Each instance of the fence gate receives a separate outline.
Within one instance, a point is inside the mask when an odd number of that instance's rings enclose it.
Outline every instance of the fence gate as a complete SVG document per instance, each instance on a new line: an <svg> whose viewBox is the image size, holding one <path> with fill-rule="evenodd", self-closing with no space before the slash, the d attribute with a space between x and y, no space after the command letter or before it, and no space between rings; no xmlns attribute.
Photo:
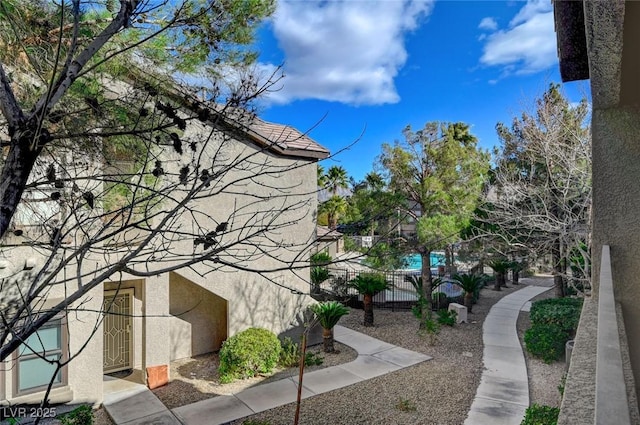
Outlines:
<svg viewBox="0 0 640 425"><path fill-rule="evenodd" d="M103 308L105 317L103 322L104 334L104 345L103 368L104 373L110 373L132 368L133 348L133 329L132 325L133 305L133 289L124 289L117 291L106 291L104 295Z"/></svg>

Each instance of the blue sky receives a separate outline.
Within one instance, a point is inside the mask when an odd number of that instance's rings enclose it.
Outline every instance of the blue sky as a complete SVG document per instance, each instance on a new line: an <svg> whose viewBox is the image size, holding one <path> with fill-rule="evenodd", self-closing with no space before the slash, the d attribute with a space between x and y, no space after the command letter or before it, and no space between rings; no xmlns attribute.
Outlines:
<svg viewBox="0 0 640 425"><path fill-rule="evenodd" d="M260 116L269 121L292 125L302 131L310 131L310 136L335 153L358 140L355 145L323 162L323 166L342 165L357 181L371 170L382 143L401 139L401 131L407 124L418 130L428 121L462 121L468 123L483 148L490 149L499 142L494 129L497 122L510 122L513 116L518 115L552 82L560 82L551 0L501 1L317 0L280 0L275 15L259 30L257 47L261 52L258 66L262 75L268 75L281 64L284 76L259 106ZM584 83L563 85L570 101L578 101L589 87Z"/></svg>

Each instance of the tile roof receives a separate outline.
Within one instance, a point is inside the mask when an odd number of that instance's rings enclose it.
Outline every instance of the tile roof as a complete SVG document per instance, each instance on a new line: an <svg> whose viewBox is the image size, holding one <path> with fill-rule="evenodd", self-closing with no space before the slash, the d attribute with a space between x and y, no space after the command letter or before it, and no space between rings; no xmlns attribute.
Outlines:
<svg viewBox="0 0 640 425"><path fill-rule="evenodd" d="M292 127L287 125L271 123L263 120L255 116L248 124L248 129L280 148L282 154L296 155L296 153L301 154L305 152L308 154L301 156L311 156L319 158L324 158L329 155L329 151L309 137L307 134L303 133Z"/></svg>

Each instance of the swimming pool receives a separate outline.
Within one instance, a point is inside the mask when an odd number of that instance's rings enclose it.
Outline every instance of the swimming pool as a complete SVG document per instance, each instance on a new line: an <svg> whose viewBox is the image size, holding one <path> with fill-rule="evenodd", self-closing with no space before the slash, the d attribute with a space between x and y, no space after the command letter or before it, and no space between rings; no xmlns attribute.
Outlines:
<svg viewBox="0 0 640 425"><path fill-rule="evenodd" d="M421 254L412 254L404 258L407 260L407 269L414 270L421 270L422 264ZM430 256L431 268L437 267L439 265L445 265L445 256L440 253L431 253Z"/></svg>

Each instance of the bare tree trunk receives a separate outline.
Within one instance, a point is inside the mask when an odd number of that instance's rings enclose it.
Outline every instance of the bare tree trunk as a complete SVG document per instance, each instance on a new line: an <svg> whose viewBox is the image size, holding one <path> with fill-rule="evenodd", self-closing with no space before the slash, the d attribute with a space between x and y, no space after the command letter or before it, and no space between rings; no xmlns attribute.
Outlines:
<svg viewBox="0 0 640 425"><path fill-rule="evenodd" d="M423 327L425 322L431 318L432 314L432 304L433 302L432 297L433 283L431 275L430 250L421 252L422 265L421 270L423 286L423 295L425 302L425 304L422 309L422 322L420 326Z"/></svg>
<svg viewBox="0 0 640 425"><path fill-rule="evenodd" d="M372 295L365 294L363 297L364 319L364 326L369 327L374 326L374 319Z"/></svg>
<svg viewBox="0 0 640 425"><path fill-rule="evenodd" d="M9 225L19 203L36 160L41 151L40 147L31 148L31 144L37 145L32 137L25 136L16 142L12 141L12 145L5 161L0 179L0 238L4 236L9 227Z"/></svg>
<svg viewBox="0 0 640 425"><path fill-rule="evenodd" d="M553 242L552 251L553 272L554 278L554 290L556 298L561 298L565 296L564 289L564 283L562 265L562 259L560 253L560 241L561 240L557 239Z"/></svg>

